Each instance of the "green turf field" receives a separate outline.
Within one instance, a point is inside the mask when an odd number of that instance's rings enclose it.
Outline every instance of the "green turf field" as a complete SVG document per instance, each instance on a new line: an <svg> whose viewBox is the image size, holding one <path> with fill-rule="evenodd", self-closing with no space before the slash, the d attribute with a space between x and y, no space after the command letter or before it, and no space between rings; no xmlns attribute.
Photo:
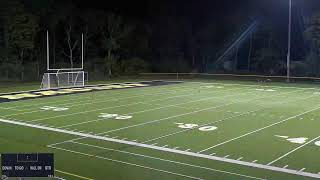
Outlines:
<svg viewBox="0 0 320 180"><path fill-rule="evenodd" d="M227 81L211 81L195 82L188 81L178 84L114 90L107 90L10 102L0 103L0 153L17 152L55 152L55 162L56 176L65 179L95 179L99 180L132 179L168 180L175 179L224 179L229 180L252 179L271 179L280 180L311 179L320 177L320 118L320 92L317 86L258 83L239 83Z"/></svg>

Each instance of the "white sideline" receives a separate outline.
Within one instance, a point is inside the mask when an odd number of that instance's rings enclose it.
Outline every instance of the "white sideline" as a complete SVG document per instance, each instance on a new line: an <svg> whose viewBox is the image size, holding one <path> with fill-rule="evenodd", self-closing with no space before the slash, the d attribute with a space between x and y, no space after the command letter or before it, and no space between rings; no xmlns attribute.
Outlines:
<svg viewBox="0 0 320 180"><path fill-rule="evenodd" d="M164 170L154 168L146 166L136 164L123 161L113 159L100 156L89 154L81 152L70 150L62 148L50 146L47 146L51 148L60 150L76 154L78 154L90 157L94 157L94 158L106 160L119 163L133 166L145 169L161 172L169 174L186 178L191 179L199 180L203 180L203 179L196 177L186 175L177 173Z"/></svg>
<svg viewBox="0 0 320 180"><path fill-rule="evenodd" d="M271 166L254 163L250 162L240 161L232 159L224 158L197 153L192 152L188 152L180 150L160 147L136 142L121 140L96 135L77 132L70 131L61 129L47 127L21 122L12 121L10 120L0 119L0 122L17 125L25 127L27 127L39 129L56 132L73 135L82 137L89 138L106 141L135 146L147 148L161 151L168 152L185 155L196 157L213 160L236 164L263 169L265 169L280 172L297 175L303 176L307 177L320 178L320 175L306 172L301 172L294 170L287 169ZM52 144L48 146L52 146L56 144Z"/></svg>
<svg viewBox="0 0 320 180"><path fill-rule="evenodd" d="M176 164L181 165L198 168L221 173L229 174L247 178L254 179L264 180L264 179L252 176L236 173L227 171L210 168L197 165L190 164L172 160L164 159L156 157L146 155L120 150L109 148L98 146L93 145L84 143L76 142L72 141L71 143L92 147L105 150L127 154L136 156L146 158L168 162ZM51 147L53 146L48 146ZM175 149L177 149L176 147Z"/></svg>
<svg viewBox="0 0 320 180"><path fill-rule="evenodd" d="M214 148L225 144L241 138L258 132L268 128L285 122L295 118L317 110L320 109L320 106L318 106L318 107L304 112L296 115L294 116L292 116L283 120L269 125L264 127L250 132L237 137L231 139L221 143L215 145L208 148L204 149L198 152L200 152L201 153Z"/></svg>

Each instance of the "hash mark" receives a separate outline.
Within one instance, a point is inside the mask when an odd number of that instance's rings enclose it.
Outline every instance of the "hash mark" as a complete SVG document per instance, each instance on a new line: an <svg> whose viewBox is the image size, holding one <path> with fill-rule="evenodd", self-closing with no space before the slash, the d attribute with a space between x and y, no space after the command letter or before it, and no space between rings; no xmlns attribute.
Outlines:
<svg viewBox="0 0 320 180"><path fill-rule="evenodd" d="M303 168L298 171L301 172L305 170L307 168Z"/></svg>

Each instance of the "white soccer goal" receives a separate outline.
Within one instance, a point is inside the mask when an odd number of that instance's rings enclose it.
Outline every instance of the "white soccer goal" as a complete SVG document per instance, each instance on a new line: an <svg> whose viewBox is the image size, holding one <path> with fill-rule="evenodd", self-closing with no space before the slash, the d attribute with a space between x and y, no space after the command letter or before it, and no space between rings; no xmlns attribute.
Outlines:
<svg viewBox="0 0 320 180"><path fill-rule="evenodd" d="M75 72L65 72L49 73L45 73L43 76L41 85L41 89L63 88L68 87L84 87L85 83L85 75L84 71L77 71Z"/></svg>

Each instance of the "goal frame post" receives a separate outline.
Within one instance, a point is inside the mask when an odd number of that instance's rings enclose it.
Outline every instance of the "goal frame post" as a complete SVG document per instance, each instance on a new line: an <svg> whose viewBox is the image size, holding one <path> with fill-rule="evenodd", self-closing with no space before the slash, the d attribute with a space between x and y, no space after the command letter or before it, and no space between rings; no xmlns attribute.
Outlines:
<svg viewBox="0 0 320 180"><path fill-rule="evenodd" d="M67 70L72 71L80 71L84 69L84 35L82 32L81 37L81 67L75 68L51 68L50 65L50 45L49 32L47 29L46 36L46 40L47 44L46 42L47 50L47 71L69 71Z"/></svg>

